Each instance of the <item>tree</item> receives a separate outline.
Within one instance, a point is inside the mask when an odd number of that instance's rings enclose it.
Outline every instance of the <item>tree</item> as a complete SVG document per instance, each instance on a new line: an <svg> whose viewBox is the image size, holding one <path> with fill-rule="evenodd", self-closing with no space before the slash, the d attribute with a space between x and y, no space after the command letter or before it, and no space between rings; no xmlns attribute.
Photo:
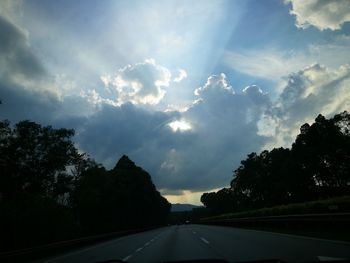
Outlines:
<svg viewBox="0 0 350 263"><path fill-rule="evenodd" d="M36 123L28 121L21 121L12 128L8 121L0 121L0 227L1 237L0 242L4 242L0 247L19 248L72 237L76 231L76 225L68 204L69 196L73 188L74 175L69 172L69 167L75 167L77 159L81 159L71 139L74 134L74 130L62 129L55 129L50 126L44 127Z"/></svg>
<svg viewBox="0 0 350 263"><path fill-rule="evenodd" d="M350 156L349 115L346 111L342 113L334 116L334 118L328 120L320 114L312 125L303 130L297 137L296 141L292 146L292 151L297 161L298 166L303 175L313 181L314 192L319 197L327 197L349 193L350 181Z"/></svg>
<svg viewBox="0 0 350 263"><path fill-rule="evenodd" d="M230 188L224 188L216 192L204 193L201 197L201 202L209 209L214 213L220 213L229 212L234 210L234 200L233 193Z"/></svg>
<svg viewBox="0 0 350 263"><path fill-rule="evenodd" d="M151 225L164 224L170 211L170 205L166 199L162 197L153 184L150 175L124 155L120 159L112 170L108 171L101 167L92 167L84 172L77 190L77 209L80 221L84 228L90 231L99 232L110 230L114 231L121 228L138 228Z"/></svg>
<svg viewBox="0 0 350 263"><path fill-rule="evenodd" d="M278 148L262 151L259 155L254 152L248 155L246 159L241 161L240 165L234 172L234 177L231 183L230 196L232 200L231 207L237 210L242 210L312 200L346 194L350 194L350 116L346 111L336 115L330 120L319 114L312 125L306 123L300 127L300 133L293 144L291 149ZM223 205L227 206L227 201L219 197L218 193L206 193L202 195L201 200L208 208L219 211Z"/></svg>
<svg viewBox="0 0 350 263"><path fill-rule="evenodd" d="M62 194L62 180L65 180L66 186L70 180L67 176L67 167L74 166L74 162L78 154L71 139L74 134L74 130L62 129L53 129L51 126L43 127L33 122L27 121L22 121L15 125L14 129L10 128L9 122L3 121L0 126L0 163L1 175L0 191L5 199L17 199L26 194L37 194L55 197ZM61 185L59 190L55 185L57 182Z"/></svg>

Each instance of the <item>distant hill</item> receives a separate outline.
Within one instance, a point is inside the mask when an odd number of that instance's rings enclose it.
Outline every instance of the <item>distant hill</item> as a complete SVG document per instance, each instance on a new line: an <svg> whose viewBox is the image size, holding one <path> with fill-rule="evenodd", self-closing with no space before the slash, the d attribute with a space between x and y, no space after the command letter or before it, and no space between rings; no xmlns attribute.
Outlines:
<svg viewBox="0 0 350 263"><path fill-rule="evenodd" d="M190 211L194 208L197 208L201 206L198 206L190 204L183 204L177 203L175 204L171 204L171 212L177 212Z"/></svg>

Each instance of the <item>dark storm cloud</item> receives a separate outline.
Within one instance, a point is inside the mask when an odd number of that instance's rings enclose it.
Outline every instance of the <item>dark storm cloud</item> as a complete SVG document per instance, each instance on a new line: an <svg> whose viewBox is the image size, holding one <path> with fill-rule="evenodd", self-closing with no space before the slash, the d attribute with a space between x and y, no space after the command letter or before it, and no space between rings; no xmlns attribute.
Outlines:
<svg viewBox="0 0 350 263"><path fill-rule="evenodd" d="M1 38L0 45L0 68L1 78L26 77L39 77L45 75L45 70L37 59L30 50L28 45L27 38L23 30L22 30L4 18L0 16L0 34Z"/></svg>
<svg viewBox="0 0 350 263"><path fill-rule="evenodd" d="M172 147L175 145L181 146L187 143L188 138L172 132L167 124L179 115L177 112L170 112L166 113L157 111L149 111L138 107L130 103L126 103L119 107L112 106L107 104L102 104L100 110L95 114L89 118L79 132L79 136L77 139L82 148L93 155L97 160L113 166L119 157L123 154L129 154L131 158L136 158L138 162L149 166L148 162L153 163L153 159L157 161L164 154L164 150Z"/></svg>
<svg viewBox="0 0 350 263"><path fill-rule="evenodd" d="M58 99L49 92L45 93L40 92L33 90L27 90L12 83L1 82L0 85L0 99L2 100L2 104L0 106L0 119L9 119L13 122L17 122L21 120L27 119L34 120L43 124L50 124L52 121L54 115L53 114L60 106Z"/></svg>
<svg viewBox="0 0 350 263"><path fill-rule="evenodd" d="M9 119L14 122L24 119L34 119L40 122L48 123L52 116L52 112L56 111L59 106L59 101L57 95L49 89L46 82L47 74L40 62L32 53L28 44L27 38L23 30L19 28L4 18L0 16L0 34L1 38L0 45L0 98L2 102L0 114L0 119Z"/></svg>

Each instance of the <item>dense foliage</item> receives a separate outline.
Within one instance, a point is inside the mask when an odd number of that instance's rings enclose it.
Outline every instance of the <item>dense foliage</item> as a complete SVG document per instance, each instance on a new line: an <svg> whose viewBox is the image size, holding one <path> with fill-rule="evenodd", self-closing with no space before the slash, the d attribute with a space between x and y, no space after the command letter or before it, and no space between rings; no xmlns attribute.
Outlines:
<svg viewBox="0 0 350 263"><path fill-rule="evenodd" d="M73 130L44 127L31 121L21 121L12 128L8 121L1 121L0 127L0 250L5 250L32 246L79 236L161 224L166 221L171 205L158 192L152 182L150 175L141 168L136 166L127 156L123 156L113 169L109 171L89 158L84 154L79 153L71 139L74 134Z"/></svg>
<svg viewBox="0 0 350 263"><path fill-rule="evenodd" d="M214 213L241 211L247 210L319 199L350 194L350 115L345 111L328 120L320 114L311 126L307 124L302 125L298 136L290 149L279 148L269 151L265 150L259 154L254 152L249 155L234 172L234 177L229 188L225 188L215 193L204 193L201 198L202 203Z"/></svg>

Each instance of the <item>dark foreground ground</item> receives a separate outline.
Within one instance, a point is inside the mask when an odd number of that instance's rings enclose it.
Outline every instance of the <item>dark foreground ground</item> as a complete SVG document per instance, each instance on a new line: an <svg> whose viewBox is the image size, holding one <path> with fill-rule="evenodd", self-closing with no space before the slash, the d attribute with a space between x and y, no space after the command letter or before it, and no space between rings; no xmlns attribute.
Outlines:
<svg viewBox="0 0 350 263"><path fill-rule="evenodd" d="M119 238L57 256L52 258L48 258L37 262L50 262L54 263L73 262L96 262L117 259L129 262L159 262L181 260L204 259L224 259L230 262L259 260L270 259L279 259L288 262L301 262L346 259L350 259L350 243L295 236L261 231L216 226L198 225L176 225L152 230Z"/></svg>

